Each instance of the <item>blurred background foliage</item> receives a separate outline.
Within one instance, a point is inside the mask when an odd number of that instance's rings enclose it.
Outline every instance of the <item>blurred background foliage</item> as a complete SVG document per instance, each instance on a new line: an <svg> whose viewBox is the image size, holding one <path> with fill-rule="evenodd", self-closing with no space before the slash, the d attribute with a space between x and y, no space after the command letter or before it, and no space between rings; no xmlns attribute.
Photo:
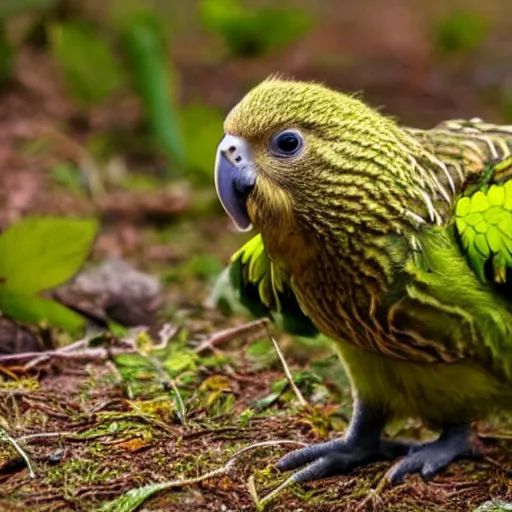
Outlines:
<svg viewBox="0 0 512 512"><path fill-rule="evenodd" d="M374 88L381 72L395 73L394 77L381 77L382 89L394 85L419 101L429 102L428 95L444 94L448 114L457 109L457 95L443 79L460 80L465 76L467 89L478 89L476 105L486 110L495 108L497 116L505 121L511 118L510 75L496 63L501 52L510 53L510 36L505 23L511 8L504 2L459 1L431 2L396 0L384 3L368 0L350 6L330 0L319 2L304 0L283 2L277 7L271 2L248 0L201 0L190 2L167 2L156 0L134 0L103 2L95 0L1 0L0 5L0 83L5 87L16 82L16 59L27 49L49 55L68 99L83 116L106 103L120 109L128 96L136 95L141 114L140 146L163 157L161 175L166 178L181 177L184 173L209 179L214 148L222 132L221 121L226 110L245 89L272 72L282 72L309 78L339 77L333 85L343 84L343 77L353 70L360 81L346 80L348 89ZM382 65L390 60L396 61L391 69L383 70ZM221 81L213 66L226 73ZM474 72L464 74L469 64ZM222 96L222 102L210 101Z"/></svg>
<svg viewBox="0 0 512 512"><path fill-rule="evenodd" d="M248 235L236 234L215 197L212 174L216 146L222 135L222 120L229 109L252 86L274 72L300 79L318 80L345 91L361 93L368 102L399 118L402 123L427 127L447 118L480 116L494 122L512 122L512 34L510 30L512 3L499 0L405 0L342 2L335 0L285 0L277 4L269 0L194 0L189 2L156 0L0 0L0 186L3 191L0 229L28 214L87 215L101 219L101 229L92 258L117 257L136 260L137 264L160 276L167 290L171 309L188 302L201 303L229 256Z"/></svg>

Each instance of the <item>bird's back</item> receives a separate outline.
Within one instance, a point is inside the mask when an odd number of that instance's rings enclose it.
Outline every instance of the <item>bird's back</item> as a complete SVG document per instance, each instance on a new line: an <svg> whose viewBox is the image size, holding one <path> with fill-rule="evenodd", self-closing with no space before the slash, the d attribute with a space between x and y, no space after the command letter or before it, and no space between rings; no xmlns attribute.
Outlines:
<svg viewBox="0 0 512 512"><path fill-rule="evenodd" d="M454 190L459 193L465 190L468 186L479 182L485 171L500 163L512 158L512 125L498 125L485 122L477 118L469 120L458 119L445 121L428 130L409 128L404 129L423 145L429 152L435 156L448 172L447 175L440 167L438 178L445 187L451 188L453 183Z"/></svg>
<svg viewBox="0 0 512 512"><path fill-rule="evenodd" d="M436 300L445 301L462 308L478 331L480 340L476 345L485 346L490 356L498 366L503 366L504 374L512 379L512 343L506 334L510 329L507 318L512 318L512 241L512 126L503 126L486 123L479 119L446 121L430 130L406 129L420 143L437 159L437 176L441 185L450 190L453 199L451 206L445 209L441 223L445 229L435 230L424 239L423 248L427 258L440 260L435 273L442 283ZM453 254L443 260L441 256L445 250L452 251L454 246L467 262L467 272ZM441 233L445 241L447 237L455 243L437 245L436 233ZM472 280L474 275L477 279L465 288L461 284L464 279ZM441 197L432 197L434 208L441 202ZM451 278L453 282L449 288L444 282ZM432 284L428 289L435 296Z"/></svg>

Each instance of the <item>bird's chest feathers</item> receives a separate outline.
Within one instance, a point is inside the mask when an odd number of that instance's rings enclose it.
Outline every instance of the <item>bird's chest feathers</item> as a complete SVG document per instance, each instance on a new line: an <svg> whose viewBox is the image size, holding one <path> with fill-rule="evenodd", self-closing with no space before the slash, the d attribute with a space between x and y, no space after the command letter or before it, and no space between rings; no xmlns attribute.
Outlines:
<svg viewBox="0 0 512 512"><path fill-rule="evenodd" d="M264 243L270 258L290 279L292 288L302 309L322 333L334 339L349 339L359 345L367 345L373 343L374 337L371 326L373 311L376 307L384 290L368 277L358 273L353 261L347 261L329 250L328 246L316 237L306 235L298 231L291 231L276 238L264 237Z"/></svg>
<svg viewBox="0 0 512 512"><path fill-rule="evenodd" d="M337 261L328 261L321 264L312 264L301 273L292 273L292 287L304 312L308 315L322 333L334 339L344 339L361 346L368 346L373 343L374 335L374 323L372 319L372 310L380 301L380 294L376 291L372 290L368 283L358 277L343 272L343 267Z"/></svg>
<svg viewBox="0 0 512 512"><path fill-rule="evenodd" d="M408 258L408 251L397 247L395 242L392 249L381 252L379 259L369 250L350 254L336 253L329 250L329 246L315 237L307 238L299 232L291 232L286 236L264 240L269 256L289 278L292 288L303 311L323 334L337 341L348 342L366 350L395 358L422 361L451 361L461 356L458 341L465 336L466 326L462 324L457 312L440 310L429 303L429 291L422 297L413 298L409 294L412 280L399 270ZM443 327L440 332L432 327L438 324L436 317Z"/></svg>

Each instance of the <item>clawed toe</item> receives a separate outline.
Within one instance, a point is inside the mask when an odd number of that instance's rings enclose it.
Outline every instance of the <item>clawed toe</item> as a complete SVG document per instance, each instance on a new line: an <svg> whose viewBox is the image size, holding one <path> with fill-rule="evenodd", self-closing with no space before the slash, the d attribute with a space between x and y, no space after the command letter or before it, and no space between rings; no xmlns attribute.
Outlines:
<svg viewBox="0 0 512 512"><path fill-rule="evenodd" d="M291 478L297 483L302 483L338 475L346 473L356 466L357 466L360 461L356 460L348 454L341 452L332 452L315 460L305 467L294 474Z"/></svg>
<svg viewBox="0 0 512 512"><path fill-rule="evenodd" d="M346 444L342 438L328 442L315 444L292 452L286 455L279 460L276 465L279 470L284 471L295 469L301 467L314 461L317 461L330 454L344 451Z"/></svg>
<svg viewBox="0 0 512 512"><path fill-rule="evenodd" d="M419 445L412 445L404 443L384 440L379 443L367 443L348 438L344 438L324 443L315 444L288 454L278 461L277 468L283 471L301 468L290 478L295 482L300 483L345 474L357 467L372 462L380 460L392 460L400 457L404 457L391 468L386 479L392 484L400 483L407 475L414 473L420 473L425 480L429 480L456 459L465 456L474 457L479 455L472 442L472 437L470 429L466 427L452 427L444 430L443 434L436 441Z"/></svg>
<svg viewBox="0 0 512 512"><path fill-rule="evenodd" d="M468 425L447 425L436 441L419 445L380 439L386 417L363 405L358 405L345 437L328 442L316 444L291 452L278 461L277 468L283 471L299 469L289 480L299 483L348 473L357 467L379 460L393 460L403 457L388 471L386 481L396 484L408 475L419 472L426 481L459 457L474 457L480 455L473 443L473 433Z"/></svg>
<svg viewBox="0 0 512 512"><path fill-rule="evenodd" d="M465 427L447 429L436 441L415 447L410 454L395 464L388 473L388 479L391 484L395 484L400 483L408 474L419 473L427 481L431 479L438 473L459 457L475 457L479 456L479 451L473 446L471 433L469 429Z"/></svg>
<svg viewBox="0 0 512 512"><path fill-rule="evenodd" d="M312 445L290 453L278 461L277 468L284 471L302 468L290 478L299 483L344 474L359 466L378 460L392 460L409 452L409 445L397 442L383 441L375 447L343 438L333 441Z"/></svg>

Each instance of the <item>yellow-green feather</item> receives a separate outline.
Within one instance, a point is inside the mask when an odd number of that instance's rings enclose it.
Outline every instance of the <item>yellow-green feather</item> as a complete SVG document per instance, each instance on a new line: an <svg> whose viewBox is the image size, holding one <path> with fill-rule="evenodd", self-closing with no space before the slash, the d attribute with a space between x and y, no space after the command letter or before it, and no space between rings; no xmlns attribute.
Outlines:
<svg viewBox="0 0 512 512"><path fill-rule="evenodd" d="M455 209L455 225L470 264L482 283L488 280L500 283L506 282L506 269L512 269L512 181L507 181L503 183L487 184L482 185L483 189L462 197L457 201ZM508 159L496 166L489 175L490 180L512 165L512 159ZM492 276L486 276L486 266L490 262L493 270Z"/></svg>

